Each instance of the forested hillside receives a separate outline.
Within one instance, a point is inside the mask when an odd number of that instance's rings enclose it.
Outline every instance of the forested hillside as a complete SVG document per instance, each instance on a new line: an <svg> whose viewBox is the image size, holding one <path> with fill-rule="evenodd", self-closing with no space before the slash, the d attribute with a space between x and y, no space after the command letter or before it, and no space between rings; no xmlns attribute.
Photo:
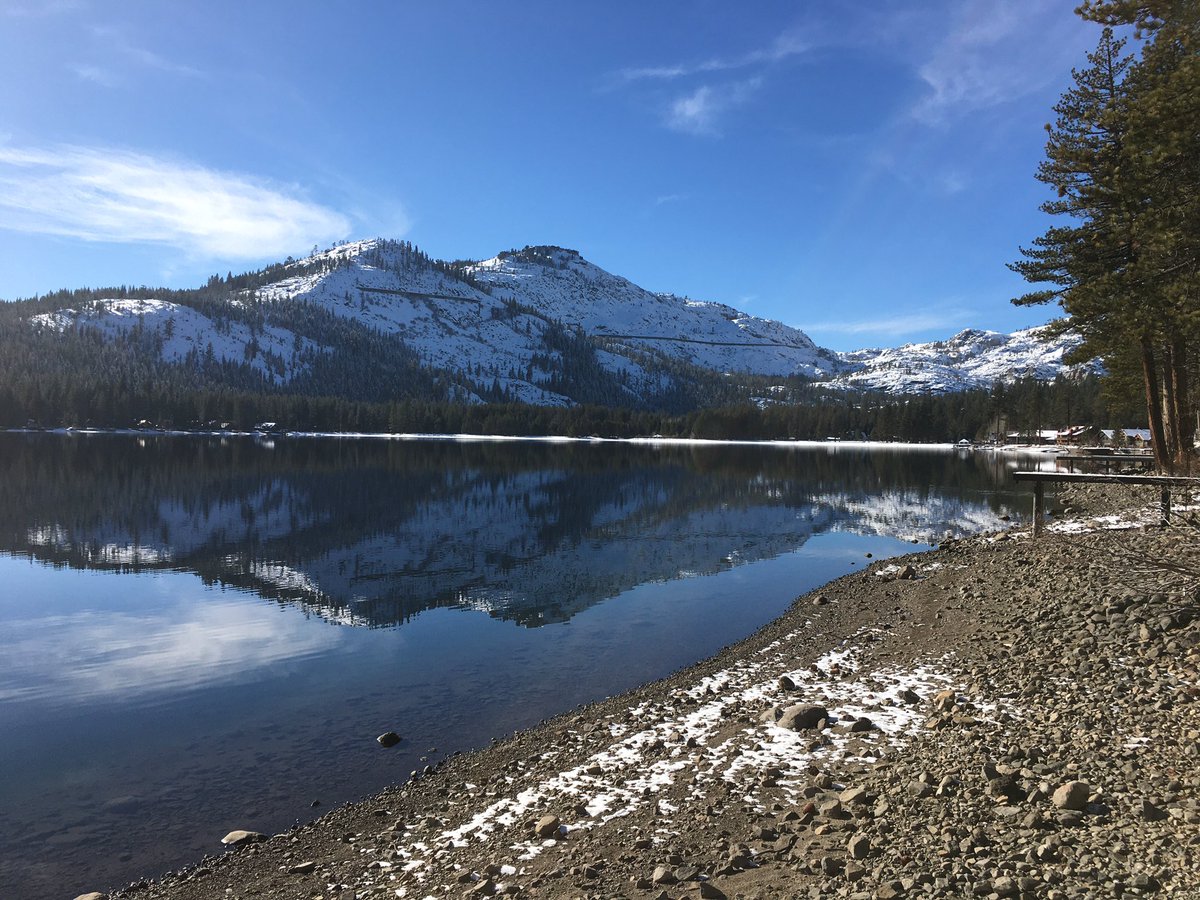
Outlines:
<svg viewBox="0 0 1200 900"><path fill-rule="evenodd" d="M0 427L130 427L144 422L157 427L249 430L266 421L295 430L466 432L780 438L870 437L875 439L944 440L985 436L990 430L1050 427L1077 420L1106 425L1109 417L1089 368L1066 370L1060 365L1066 342L1045 346L1029 336L965 331L951 342L845 354L822 350L797 329L745 315L730 307L648 292L560 247L524 248L479 263L435 261L408 242L375 240L343 245L241 275L214 276L195 290L123 286L65 291L0 305Z"/></svg>

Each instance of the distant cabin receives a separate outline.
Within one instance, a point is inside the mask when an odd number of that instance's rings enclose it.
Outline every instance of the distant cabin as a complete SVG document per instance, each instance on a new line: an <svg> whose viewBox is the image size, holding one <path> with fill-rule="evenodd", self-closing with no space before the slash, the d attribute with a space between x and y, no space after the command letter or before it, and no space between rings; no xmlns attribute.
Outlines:
<svg viewBox="0 0 1200 900"><path fill-rule="evenodd" d="M1151 430L1142 428L1127 428L1125 429L1106 429L1101 431L1106 445L1112 447L1124 446L1136 449L1145 449L1153 446Z"/></svg>
<svg viewBox="0 0 1200 900"><path fill-rule="evenodd" d="M1055 443L1061 446L1086 446L1098 444L1103 441L1103 431L1091 425L1076 425L1060 430L1056 436Z"/></svg>

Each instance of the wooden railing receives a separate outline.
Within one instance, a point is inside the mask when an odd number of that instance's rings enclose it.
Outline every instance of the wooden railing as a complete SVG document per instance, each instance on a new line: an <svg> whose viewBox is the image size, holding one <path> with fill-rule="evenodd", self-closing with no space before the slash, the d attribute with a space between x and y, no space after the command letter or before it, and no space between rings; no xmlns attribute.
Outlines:
<svg viewBox="0 0 1200 900"><path fill-rule="evenodd" d="M1175 476L1094 474L1039 471L1017 471L1012 474L1016 482L1033 482L1035 491L1034 497L1033 536L1040 536L1044 529L1045 507L1044 487L1046 483L1102 483L1132 485L1153 485L1161 487L1161 524L1168 525L1171 509L1171 489L1200 488L1200 478Z"/></svg>
<svg viewBox="0 0 1200 900"><path fill-rule="evenodd" d="M1150 454L1065 454L1055 457L1055 461L1059 464L1066 464L1069 472L1074 472L1077 465L1082 468L1092 465L1103 469L1104 474L1112 473L1113 469L1134 468L1146 471L1153 467L1155 460Z"/></svg>

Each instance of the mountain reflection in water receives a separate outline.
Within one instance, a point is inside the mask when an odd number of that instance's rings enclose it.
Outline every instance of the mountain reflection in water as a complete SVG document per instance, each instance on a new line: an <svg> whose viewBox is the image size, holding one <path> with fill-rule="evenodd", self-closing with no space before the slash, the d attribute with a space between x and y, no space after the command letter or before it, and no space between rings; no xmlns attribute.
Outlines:
<svg viewBox="0 0 1200 900"><path fill-rule="evenodd" d="M195 572L207 582L247 589L280 603L296 603L331 622L378 627L398 626L426 608L467 607L528 626L566 621L580 611L640 584L708 573L794 550L815 533L836 530L922 540L998 527L1012 500L996 492L1005 467L990 455L874 450L834 445L813 448L295 439L266 443L234 438L7 435L0 437L7 476L0 483L0 550L71 567L136 572L161 569Z"/></svg>

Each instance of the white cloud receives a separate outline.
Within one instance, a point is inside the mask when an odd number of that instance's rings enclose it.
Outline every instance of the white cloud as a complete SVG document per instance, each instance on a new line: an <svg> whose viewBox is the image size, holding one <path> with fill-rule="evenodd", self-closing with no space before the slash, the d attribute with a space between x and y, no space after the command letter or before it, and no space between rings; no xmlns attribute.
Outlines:
<svg viewBox="0 0 1200 900"><path fill-rule="evenodd" d="M0 146L0 228L21 232L60 235L101 242L175 245L195 256L240 259L275 257L348 236L351 222L338 212L304 199L296 188L285 188L248 175L218 171L189 163L125 151L80 147L28 149Z"/></svg>
<svg viewBox="0 0 1200 900"><path fill-rule="evenodd" d="M1077 61L1078 42L1070 36L1082 24L1041 0L1013 0L999 5L991 0L974 0L963 5L952 28L918 67L918 75L928 89L911 111L914 118L926 124L939 124L960 115L1015 100L1045 88Z"/></svg>
<svg viewBox="0 0 1200 900"><path fill-rule="evenodd" d="M675 99L667 110L665 124L674 130L697 135L718 133L718 120L728 110L745 102L761 85L761 79L755 79L718 86L706 85Z"/></svg>

